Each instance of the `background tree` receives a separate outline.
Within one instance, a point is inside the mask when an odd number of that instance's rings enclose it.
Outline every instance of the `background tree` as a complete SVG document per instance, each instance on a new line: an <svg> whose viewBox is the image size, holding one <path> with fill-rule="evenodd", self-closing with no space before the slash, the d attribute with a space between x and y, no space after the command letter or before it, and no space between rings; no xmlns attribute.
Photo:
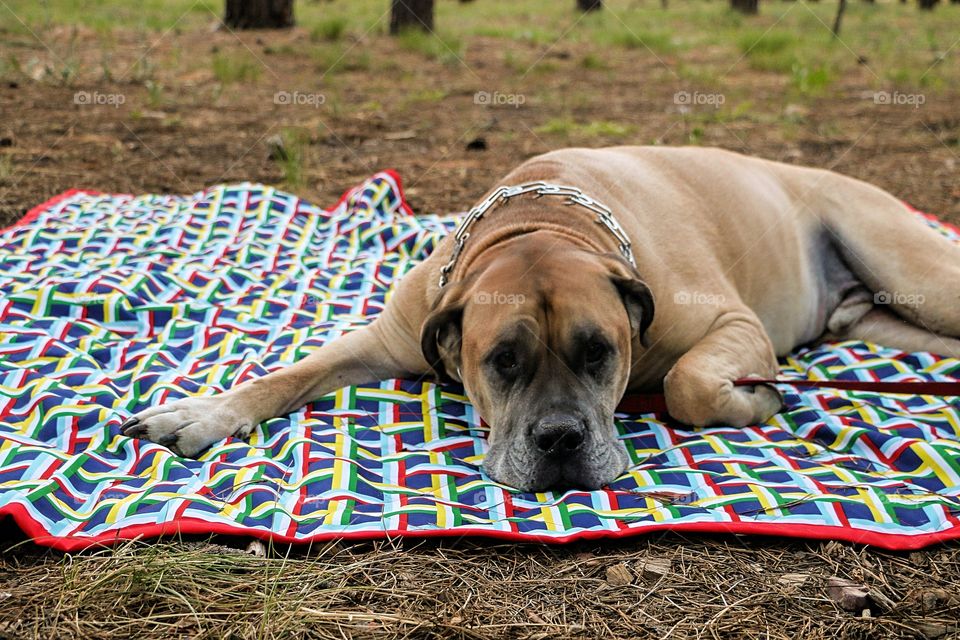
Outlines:
<svg viewBox="0 0 960 640"><path fill-rule="evenodd" d="M577 0L577 8L581 11L586 12L600 10L602 7L602 0Z"/></svg>
<svg viewBox="0 0 960 640"><path fill-rule="evenodd" d="M294 26L293 0L226 0L224 24L232 29L267 29L288 28Z"/></svg>
<svg viewBox="0 0 960 640"><path fill-rule="evenodd" d="M758 14L758 0L731 0L731 8L745 14Z"/></svg>
<svg viewBox="0 0 960 640"><path fill-rule="evenodd" d="M832 31L834 36L838 37L840 32L843 15L847 4L846 0L839 0L838 8L834 22Z"/></svg>
<svg viewBox="0 0 960 640"><path fill-rule="evenodd" d="M920 9L927 10L931 10L938 4L939 0L918 0L918 5Z"/></svg>
<svg viewBox="0 0 960 640"><path fill-rule="evenodd" d="M392 5L390 25L390 33L394 35L409 27L430 31L434 29L434 0L392 0Z"/></svg>

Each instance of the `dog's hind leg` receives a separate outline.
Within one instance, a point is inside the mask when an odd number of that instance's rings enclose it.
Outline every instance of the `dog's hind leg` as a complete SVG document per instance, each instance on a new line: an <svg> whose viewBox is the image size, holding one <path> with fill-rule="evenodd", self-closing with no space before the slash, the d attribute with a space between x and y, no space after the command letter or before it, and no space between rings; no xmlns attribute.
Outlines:
<svg viewBox="0 0 960 640"><path fill-rule="evenodd" d="M817 193L812 207L850 269L876 296L877 301L921 329L942 336L960 337L960 247L927 225L903 203L885 191L858 180L832 173L813 172L817 177L810 181ZM919 334L912 332L913 340L919 339Z"/></svg>
<svg viewBox="0 0 960 640"><path fill-rule="evenodd" d="M823 337L821 341L846 340L861 340L910 352L926 351L960 359L960 340L955 338L938 334L911 323L887 309L874 307L846 326L835 327Z"/></svg>

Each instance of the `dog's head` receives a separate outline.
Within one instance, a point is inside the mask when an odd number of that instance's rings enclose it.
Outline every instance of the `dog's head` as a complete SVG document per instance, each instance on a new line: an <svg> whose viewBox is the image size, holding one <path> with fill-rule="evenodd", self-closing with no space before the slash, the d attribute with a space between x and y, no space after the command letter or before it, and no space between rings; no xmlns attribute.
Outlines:
<svg viewBox="0 0 960 640"><path fill-rule="evenodd" d="M628 382L634 347L653 320L653 297L634 269L619 256L557 246L555 237L529 233L487 251L473 265L465 280L449 284L423 325L421 336L423 355L441 378L462 381L467 394L491 428L484 469L496 481L527 491L569 487L593 489L609 483L624 471L628 463L626 451L616 437L613 415Z"/></svg>

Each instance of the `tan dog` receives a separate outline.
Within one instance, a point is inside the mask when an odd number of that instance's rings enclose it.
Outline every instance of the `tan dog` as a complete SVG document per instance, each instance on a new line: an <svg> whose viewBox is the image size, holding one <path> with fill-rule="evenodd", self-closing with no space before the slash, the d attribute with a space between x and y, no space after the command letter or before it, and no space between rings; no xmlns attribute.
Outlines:
<svg viewBox="0 0 960 640"><path fill-rule="evenodd" d="M768 419L781 407L777 391L766 387L733 387L732 380L748 376L773 377L777 370L776 358L800 345L826 339L863 339L910 351L925 350L960 357L960 284L960 248L927 227L896 198L871 185L827 171L795 167L715 149L693 148L624 147L560 150L531 159L502 179L503 186L534 181L573 186L610 208L633 246L622 252L615 235L587 206L567 204L565 198L520 196L499 203L475 223L442 288L439 271L451 261L454 244L449 238L401 281L382 314L369 325L320 348L302 361L212 397L185 399L142 411L123 424L125 434L148 438L190 457L230 435L246 436L259 422L291 412L340 387L378 379L435 373L460 381L491 428L485 471L495 480L528 491L569 485L594 489L615 479L628 466L625 451L615 437L612 413L626 390L664 390L670 415L689 425L747 425Z"/></svg>

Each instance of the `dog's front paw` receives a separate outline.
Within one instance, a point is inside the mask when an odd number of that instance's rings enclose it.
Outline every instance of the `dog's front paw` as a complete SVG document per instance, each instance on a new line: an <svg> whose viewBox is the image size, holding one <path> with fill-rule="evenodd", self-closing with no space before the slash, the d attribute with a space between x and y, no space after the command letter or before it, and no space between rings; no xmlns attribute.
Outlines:
<svg viewBox="0 0 960 640"><path fill-rule="evenodd" d="M208 397L186 398L143 410L126 420L121 426L122 435L145 439L167 447L179 455L186 457L195 457L214 443L233 435L246 438L256 425L242 414L231 409L224 395Z"/></svg>
<svg viewBox="0 0 960 640"><path fill-rule="evenodd" d="M664 390L669 414L675 419L685 424L696 426L709 426L719 424L740 427L756 424L765 421L781 409L783 399L774 387L760 384L756 385L738 386L731 381L702 371L676 366L665 377ZM755 378L760 376L750 375Z"/></svg>

